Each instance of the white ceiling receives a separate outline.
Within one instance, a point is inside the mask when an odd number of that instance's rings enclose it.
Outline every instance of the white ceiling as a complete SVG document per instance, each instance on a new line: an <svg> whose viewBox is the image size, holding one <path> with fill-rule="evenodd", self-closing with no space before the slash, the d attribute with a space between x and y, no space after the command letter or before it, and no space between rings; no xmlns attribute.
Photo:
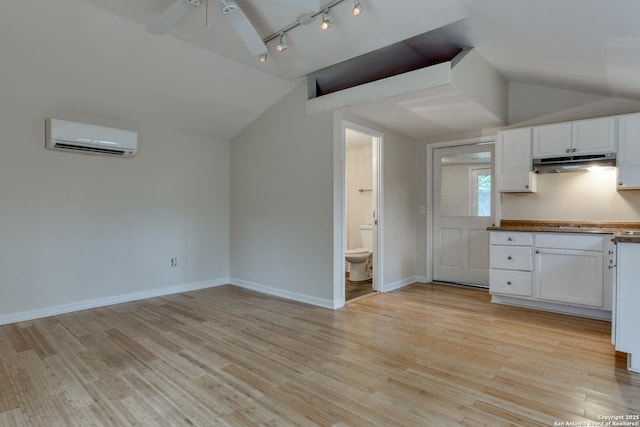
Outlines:
<svg viewBox="0 0 640 427"><path fill-rule="evenodd" d="M217 0L209 0L209 28L205 28L205 1L163 37L146 33L145 28L174 0L8 0L0 6L0 52L3 72L0 76L0 94L7 100L115 120L159 121L174 128L231 139L288 91L307 73L443 26L438 32L459 45L472 46L507 79L599 94L640 99L640 3L636 0L361 0L365 9L361 17L350 16L351 0L334 7L335 25L327 32L319 31L319 21L293 29L288 38L289 50L277 55L272 41L269 62L260 65L246 50L225 18L219 13ZM237 0L263 37L293 21L303 11L266 0ZM447 107L440 111L430 98L423 109L417 100L408 100L419 113L415 120L404 119L414 135L421 133L420 120L441 122L448 127ZM384 115L384 104L369 107L371 116Z"/></svg>

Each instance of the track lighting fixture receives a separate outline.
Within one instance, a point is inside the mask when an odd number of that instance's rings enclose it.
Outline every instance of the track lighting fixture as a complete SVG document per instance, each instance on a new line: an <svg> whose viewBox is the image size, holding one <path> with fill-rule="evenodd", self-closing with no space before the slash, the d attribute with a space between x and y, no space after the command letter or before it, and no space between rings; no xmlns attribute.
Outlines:
<svg viewBox="0 0 640 427"><path fill-rule="evenodd" d="M261 63L266 63L267 59L268 56L266 52L261 54L260 54L259 58L258 58Z"/></svg>
<svg viewBox="0 0 640 427"><path fill-rule="evenodd" d="M323 13L322 18L321 29L325 31L329 29L331 27L332 23L332 18L329 12L329 8L326 8Z"/></svg>
<svg viewBox="0 0 640 427"><path fill-rule="evenodd" d="M359 16L362 12L362 4L361 6L360 0L354 0L354 6L352 10L353 15L355 16Z"/></svg>
<svg viewBox="0 0 640 427"><path fill-rule="evenodd" d="M316 17L321 17L322 21L319 27L324 31L328 30L332 26L334 18L331 12L332 8L346 0L328 0L324 5L315 12L310 12L300 16L294 21L275 32L262 39L262 41L265 45L274 40L279 39L279 41L275 48L277 52L283 52L287 49L286 36L288 32L300 26L306 25L314 21ZM353 5L352 12L354 16L359 16L363 11L361 0L354 0ZM267 54L263 53L259 58L261 62L266 62ZM232 0L220 0L224 3L231 3Z"/></svg>
<svg viewBox="0 0 640 427"><path fill-rule="evenodd" d="M284 33L281 33L278 45L277 44L276 50L279 52L284 52L287 48L289 46L287 46Z"/></svg>

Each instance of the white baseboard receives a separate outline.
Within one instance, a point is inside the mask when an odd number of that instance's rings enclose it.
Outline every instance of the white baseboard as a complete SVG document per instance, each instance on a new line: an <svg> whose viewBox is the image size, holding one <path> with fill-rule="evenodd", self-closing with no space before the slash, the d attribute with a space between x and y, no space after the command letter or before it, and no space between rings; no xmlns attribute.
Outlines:
<svg viewBox="0 0 640 427"><path fill-rule="evenodd" d="M416 277L412 277L395 282L390 283L383 286L382 292L390 292L401 288L410 284L414 283L418 281Z"/></svg>
<svg viewBox="0 0 640 427"><path fill-rule="evenodd" d="M491 294L491 302L501 304L552 312L573 315L581 317L593 318L601 320L612 320L612 312L605 310L574 306L531 300L503 295Z"/></svg>
<svg viewBox="0 0 640 427"><path fill-rule="evenodd" d="M231 278L229 282L233 285L258 292L291 300L330 309L336 309L344 306L344 300L340 306L340 300L323 299L299 293L276 288L261 284L235 278Z"/></svg>
<svg viewBox="0 0 640 427"><path fill-rule="evenodd" d="M198 282L167 287L119 295L87 300L50 307L14 313L4 315L0 315L0 325L2 325L46 317L94 308L162 296L204 289L229 284L230 278L224 278L208 281Z"/></svg>
<svg viewBox="0 0 640 427"><path fill-rule="evenodd" d="M426 276L416 276L415 279L416 282L421 283L428 283L430 282L427 278Z"/></svg>

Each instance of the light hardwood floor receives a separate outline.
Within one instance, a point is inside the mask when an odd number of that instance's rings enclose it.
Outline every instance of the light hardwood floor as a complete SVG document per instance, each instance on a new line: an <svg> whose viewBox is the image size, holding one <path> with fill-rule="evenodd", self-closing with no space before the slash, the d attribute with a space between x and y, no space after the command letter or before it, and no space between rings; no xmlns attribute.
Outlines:
<svg viewBox="0 0 640 427"><path fill-rule="evenodd" d="M610 343L609 323L490 304L486 292L444 286L416 284L393 293L373 295L335 312L267 296L229 286L101 308L0 327L0 426L39 425L216 425L455 426L552 425L556 422L598 420L598 416L640 414L640 375L627 373L623 354L616 355Z"/></svg>

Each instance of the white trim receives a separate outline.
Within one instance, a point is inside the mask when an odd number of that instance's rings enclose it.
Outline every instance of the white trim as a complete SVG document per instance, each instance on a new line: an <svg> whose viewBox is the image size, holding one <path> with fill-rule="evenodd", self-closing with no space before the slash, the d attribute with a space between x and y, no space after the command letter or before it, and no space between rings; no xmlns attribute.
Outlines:
<svg viewBox="0 0 640 427"><path fill-rule="evenodd" d="M612 316L612 312L611 311L582 307L531 300L521 298L492 294L490 302L500 304L528 308L539 310L572 315L603 320L611 320Z"/></svg>
<svg viewBox="0 0 640 427"><path fill-rule="evenodd" d="M257 283L235 278L230 278L230 284L246 289L266 294L320 307L330 309L337 309L342 307L345 305L344 298L332 300L315 297L295 292L285 290Z"/></svg>
<svg viewBox="0 0 640 427"><path fill-rule="evenodd" d="M418 278L414 276L410 278L404 279L400 281L395 282L384 285L382 292L390 292L401 288L414 283L418 282Z"/></svg>
<svg viewBox="0 0 640 427"><path fill-rule="evenodd" d="M416 282L419 283L429 283L429 282L426 276L416 276L415 279Z"/></svg>
<svg viewBox="0 0 640 427"><path fill-rule="evenodd" d="M425 253L426 258L425 262L426 282L433 281L433 243L434 199L434 191L433 187L434 177L433 164L434 150L439 148L495 142L496 136L487 136L449 141L445 141L426 144L426 162L425 166L426 172L426 191L425 228L426 232ZM499 193L496 190L495 207L496 222L499 220L501 210Z"/></svg>
<svg viewBox="0 0 640 427"><path fill-rule="evenodd" d="M377 232L374 236L375 247L374 254L374 286L380 292L384 292L383 273L384 261L383 246L384 202L383 196L384 180L384 133L373 128L355 123L352 119L345 118L342 114L336 113L334 117L334 203L333 218L334 222L333 233L334 240L333 245L334 250L333 257L333 273L334 281L333 286L336 305L341 301L345 302L345 251L346 247L345 189L345 132L347 128L352 129L370 135L374 140L374 150L378 151L377 177L378 181L377 190L377 205L376 209L378 218Z"/></svg>
<svg viewBox="0 0 640 427"><path fill-rule="evenodd" d="M230 283L230 278L222 278L209 281L205 281L179 285L119 295L87 300L50 307L14 313L0 316L0 325L8 324L63 314L78 311L140 300L174 294L193 291L225 285Z"/></svg>
<svg viewBox="0 0 640 427"><path fill-rule="evenodd" d="M333 173L334 171L333 180L333 294L334 300L345 302L345 254L346 250L345 227L345 190L344 186L345 162L345 146L343 122L334 115Z"/></svg>

